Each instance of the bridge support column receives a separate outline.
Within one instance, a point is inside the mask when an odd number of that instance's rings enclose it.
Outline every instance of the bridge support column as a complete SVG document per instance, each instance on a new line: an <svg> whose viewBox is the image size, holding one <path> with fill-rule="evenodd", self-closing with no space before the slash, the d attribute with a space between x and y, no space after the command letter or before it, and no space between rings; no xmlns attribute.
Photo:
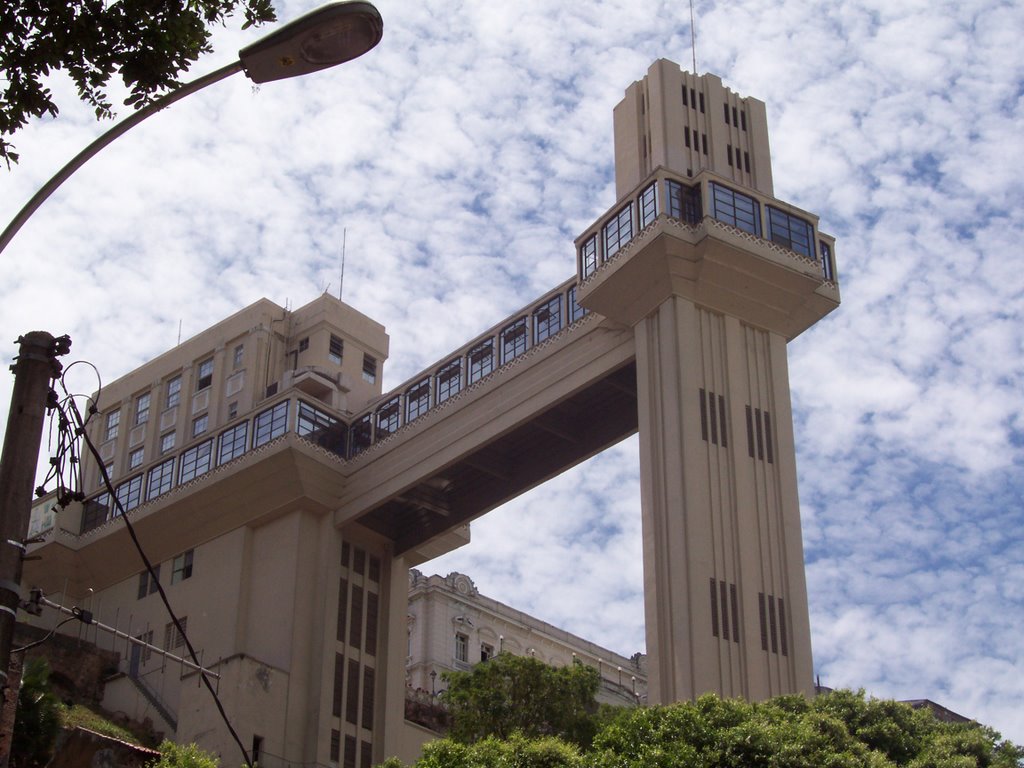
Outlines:
<svg viewBox="0 0 1024 768"><path fill-rule="evenodd" d="M811 658L784 338L743 325L738 319L707 310L673 294L635 324L642 501L645 607L650 704L690 699L708 692L757 700L783 693L812 690Z"/></svg>

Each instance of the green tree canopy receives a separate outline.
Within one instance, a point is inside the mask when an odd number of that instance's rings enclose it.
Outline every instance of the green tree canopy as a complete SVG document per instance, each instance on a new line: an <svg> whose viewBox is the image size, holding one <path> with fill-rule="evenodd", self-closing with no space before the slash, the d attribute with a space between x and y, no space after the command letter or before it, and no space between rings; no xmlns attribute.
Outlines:
<svg viewBox="0 0 1024 768"><path fill-rule="evenodd" d="M220 768L220 763L216 756L201 749L196 744L180 745L165 739L159 746L161 757L147 764L147 768Z"/></svg>
<svg viewBox="0 0 1024 768"><path fill-rule="evenodd" d="M0 97L0 157L9 164L19 158L7 138L17 132L31 117L56 116L59 109L43 80L52 70L66 70L77 87L80 99L93 107L97 118L113 117L113 110L105 91L113 75L118 74L130 92L125 104L139 108L178 84L177 77L210 48L210 26L223 23L238 8L245 10L243 28L275 19L271 0L79 0L9 0L0 16L0 66L4 82Z"/></svg>
<svg viewBox="0 0 1024 768"><path fill-rule="evenodd" d="M486 738L467 745L448 739L430 743L414 768L480 768L498 766L513 768L1023 768L1024 750L1004 740L995 731L977 724L938 722L930 710L916 710L905 704L867 698L863 692L838 691L808 700L801 696L782 696L758 704L703 695L699 700L667 706L621 710L616 718L599 728L590 748L583 751L550 736L538 741L518 733L508 739ZM387 768L401 768L400 762L391 760Z"/></svg>
<svg viewBox="0 0 1024 768"><path fill-rule="evenodd" d="M51 690L49 679L50 668L44 659L32 659L25 664L19 695L11 748L11 764L17 768L33 768L46 765L50 760L61 725L61 704Z"/></svg>
<svg viewBox="0 0 1024 768"><path fill-rule="evenodd" d="M596 670L579 663L557 669L531 657L521 657L503 653L486 662L478 664L466 672L450 672L443 675L448 687L441 696L451 712L453 723L449 735L452 740L467 744L492 736L505 739L518 732L528 737L556 736L582 746L588 746L596 729L595 714L597 710L596 697L600 678Z"/></svg>

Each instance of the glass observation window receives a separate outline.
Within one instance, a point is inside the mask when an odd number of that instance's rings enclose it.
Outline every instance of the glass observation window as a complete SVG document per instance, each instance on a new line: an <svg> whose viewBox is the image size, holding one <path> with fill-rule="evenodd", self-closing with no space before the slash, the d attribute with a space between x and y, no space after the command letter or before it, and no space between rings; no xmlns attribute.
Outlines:
<svg viewBox="0 0 1024 768"><path fill-rule="evenodd" d="M254 432L253 447L258 447L284 434L287 430L288 405L290 401L285 400L271 408L262 412L256 416Z"/></svg>
<svg viewBox="0 0 1024 768"><path fill-rule="evenodd" d="M440 404L459 392L461 388L461 359L455 359L444 365L436 372L435 377L436 404Z"/></svg>
<svg viewBox="0 0 1024 768"><path fill-rule="evenodd" d="M468 384L473 384L491 372L494 367L494 340L490 338L479 343L468 352Z"/></svg>
<svg viewBox="0 0 1024 768"><path fill-rule="evenodd" d="M354 456L369 448L372 443L372 418L370 414L366 414L353 424L351 430L351 455Z"/></svg>
<svg viewBox="0 0 1024 768"><path fill-rule="evenodd" d="M212 462L213 440L211 439L190 448L182 453L180 461L179 482L184 483L203 475L211 469Z"/></svg>
<svg viewBox="0 0 1024 768"><path fill-rule="evenodd" d="M147 502L167 492L172 489L174 473L175 460L173 457L151 468L148 473L146 498Z"/></svg>
<svg viewBox="0 0 1024 768"><path fill-rule="evenodd" d="M596 235L586 240L582 245L580 249L580 258L582 274L583 279L587 277L595 272L598 266L597 245L597 239Z"/></svg>
<svg viewBox="0 0 1024 768"><path fill-rule="evenodd" d="M712 210L711 215L716 219L759 237L761 236L760 204L751 197L716 183L710 182Z"/></svg>
<svg viewBox="0 0 1024 768"><path fill-rule="evenodd" d="M220 434L219 440L218 465L221 465L245 453L247 446L248 422L244 421Z"/></svg>
<svg viewBox="0 0 1024 768"><path fill-rule="evenodd" d="M673 218L680 219L690 224L698 224L702 217L700 186L688 186L672 180L667 180L668 202L668 215Z"/></svg>
<svg viewBox="0 0 1024 768"><path fill-rule="evenodd" d="M815 258L812 248L813 238L813 228L809 222L771 206L767 206L769 238L774 242L811 259Z"/></svg>
<svg viewBox="0 0 1024 768"><path fill-rule="evenodd" d="M401 398L398 394L387 401L376 410L376 439L380 439L396 431L401 426Z"/></svg>
<svg viewBox="0 0 1024 768"><path fill-rule="evenodd" d="M576 298L576 286L572 286L567 292L567 303L569 318L569 322L574 322L585 316L589 311L577 303Z"/></svg>
<svg viewBox="0 0 1024 768"><path fill-rule="evenodd" d="M610 258L629 242L633 238L632 227L632 205L627 205L619 211L605 224L603 229L604 237L604 251L605 259Z"/></svg>
<svg viewBox="0 0 1024 768"><path fill-rule="evenodd" d="M504 364L524 353L528 346L527 323L526 317L521 317L503 329L501 333L501 363Z"/></svg>
<svg viewBox="0 0 1024 768"><path fill-rule="evenodd" d="M559 294L533 310L534 343L539 343L560 331L562 324L562 317L561 306L562 298Z"/></svg>
<svg viewBox="0 0 1024 768"><path fill-rule="evenodd" d="M405 395L406 401L406 423L410 422L426 412L430 406L430 377L421 380L408 388Z"/></svg>
<svg viewBox="0 0 1024 768"><path fill-rule="evenodd" d="M641 192L639 199L639 208L640 228L642 229L655 220L658 212L657 199L657 184L653 183Z"/></svg>
<svg viewBox="0 0 1024 768"><path fill-rule="evenodd" d="M834 266L832 256L832 251L830 245L824 241L819 241L819 248L822 264L822 270L824 279L830 281L834 280Z"/></svg>
<svg viewBox="0 0 1024 768"><path fill-rule="evenodd" d="M143 480L143 475L140 474L128 480L117 487L116 492L116 497L125 512L135 508L141 504Z"/></svg>

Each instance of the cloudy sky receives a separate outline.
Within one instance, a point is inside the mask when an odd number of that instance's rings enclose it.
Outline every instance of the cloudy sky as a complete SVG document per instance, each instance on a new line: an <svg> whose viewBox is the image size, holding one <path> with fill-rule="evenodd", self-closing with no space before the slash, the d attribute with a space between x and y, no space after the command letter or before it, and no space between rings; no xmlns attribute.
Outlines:
<svg viewBox="0 0 1024 768"><path fill-rule="evenodd" d="M1013 2L894 0L696 2L698 71L718 73L731 89L767 102L777 196L821 216L821 228L834 236L844 304L790 347L815 670L825 685L863 687L877 696L932 699L1024 742L1024 336L1023 181L1017 167L1024 150L1024 5ZM341 68L256 88L240 74L180 103L121 138L66 184L0 256L0 338L10 359L18 334L38 328L73 336L74 357L93 361L109 381L176 343L211 324L263 296L298 307L326 289L337 293L342 239L348 239L344 300L385 324L392 337L384 387L399 383L574 273L573 239L613 203L611 108L656 57L691 63L689 6L639 0L607 2L379 0L386 35L377 50ZM643 648L637 442L633 438L476 523L472 545L424 569L467 572L483 592L627 654ZM56 76L60 118L36 123L15 138L22 164L0 174L0 203L7 219L62 164L103 129ZM257 33L222 30L196 76L229 62ZM312 8L313 0L276 0L281 19ZM0 400L6 413L11 380L0 377Z"/></svg>

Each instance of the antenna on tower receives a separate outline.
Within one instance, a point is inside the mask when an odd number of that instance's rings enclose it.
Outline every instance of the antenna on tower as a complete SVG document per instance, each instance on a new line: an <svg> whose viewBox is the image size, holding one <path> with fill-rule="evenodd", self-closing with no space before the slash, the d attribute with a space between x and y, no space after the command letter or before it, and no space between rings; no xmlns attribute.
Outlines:
<svg viewBox="0 0 1024 768"><path fill-rule="evenodd" d="M698 74L697 67L696 46L695 41L695 34L694 11L693 0L690 0L689 4L690 8L691 32L691 43L693 66L693 73L695 76Z"/></svg>
<svg viewBox="0 0 1024 768"><path fill-rule="evenodd" d="M346 250L347 232L347 228L343 228L343 240L341 260L341 271L339 285L339 300L342 300L345 263Z"/></svg>

